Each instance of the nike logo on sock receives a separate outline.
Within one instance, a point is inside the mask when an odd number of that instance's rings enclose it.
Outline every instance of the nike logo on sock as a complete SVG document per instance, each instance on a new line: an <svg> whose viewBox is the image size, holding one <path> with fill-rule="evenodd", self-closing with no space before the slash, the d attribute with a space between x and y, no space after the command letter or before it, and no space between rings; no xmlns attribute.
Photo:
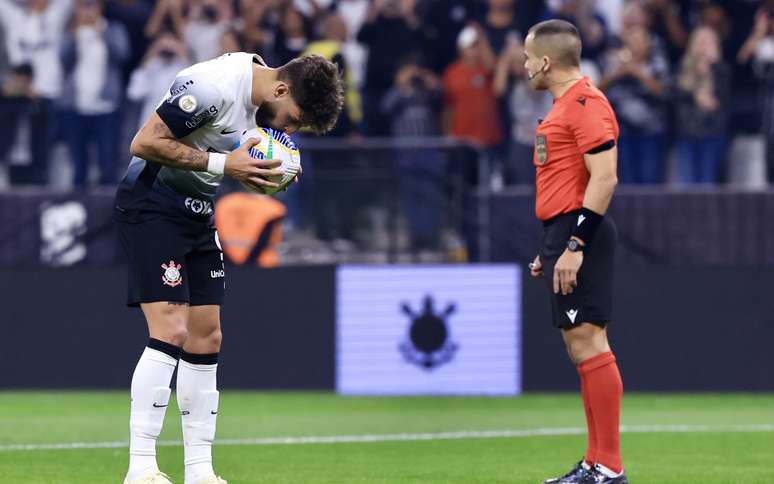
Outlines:
<svg viewBox="0 0 774 484"><path fill-rule="evenodd" d="M169 406L167 405L169 404L161 405L160 405L154 402L153 405L154 408L161 408Z"/></svg>
<svg viewBox="0 0 774 484"><path fill-rule="evenodd" d="M215 411L211 411L212 416L213 415L215 415L219 412Z"/></svg>
<svg viewBox="0 0 774 484"><path fill-rule="evenodd" d="M191 413L188 411L185 410L181 411L181 413L182 416L188 415Z"/></svg>

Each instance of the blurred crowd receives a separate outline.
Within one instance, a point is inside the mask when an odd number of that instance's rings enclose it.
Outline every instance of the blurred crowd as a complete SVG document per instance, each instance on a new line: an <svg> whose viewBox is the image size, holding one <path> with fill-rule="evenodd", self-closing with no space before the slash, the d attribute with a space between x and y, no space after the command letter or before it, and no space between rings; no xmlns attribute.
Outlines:
<svg viewBox="0 0 774 484"><path fill-rule="evenodd" d="M60 173L50 168L51 151L59 145L69 158L72 185L115 184L127 162L120 133L132 133L154 108L181 68L232 51L258 52L271 65L278 66L303 53L318 53L338 63L348 83L346 109L332 136L449 136L475 143L494 164L493 187L531 183L535 175L531 164L535 124L552 105L548 94L531 92L524 78L522 41L529 26L543 19L561 18L577 24L584 43L582 70L609 96L620 122L620 180L628 184L717 183L747 177L774 182L774 1L664 0L33 0L0 0L0 114L6 127L0 131L0 166L11 185L51 183ZM748 163L756 158L769 170L745 170Z"/></svg>

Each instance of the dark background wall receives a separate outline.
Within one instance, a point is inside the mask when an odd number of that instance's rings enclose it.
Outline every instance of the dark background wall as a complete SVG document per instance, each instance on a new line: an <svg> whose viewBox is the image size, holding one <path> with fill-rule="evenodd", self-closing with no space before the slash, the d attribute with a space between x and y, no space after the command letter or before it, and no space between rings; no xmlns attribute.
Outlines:
<svg viewBox="0 0 774 484"><path fill-rule="evenodd" d="M616 319L610 328L610 337L621 366L627 390L707 391L712 390L774 391L774 377L771 370L774 359L774 299L770 295L773 270L633 268L622 264L616 279ZM41 387L128 388L133 368L148 335L140 310L125 307L125 269L121 267L102 269L85 267L65 269L0 269L0 388ZM228 268L227 302L223 311L224 340L219 383L226 388L255 388L334 389L335 267L304 267L266 270ZM542 283L525 276L523 287L523 379L525 391L576 390L577 376L565 353L559 332L550 325L546 290Z"/></svg>
<svg viewBox="0 0 774 484"><path fill-rule="evenodd" d="M126 268L97 269L84 267L67 269L0 270L0 297L3 303L0 318L0 387L59 387L128 388L134 366L147 341L146 324L140 309L125 307ZM227 295L222 315L224 339L220 360L219 385L232 388L281 388L318 389L333 388L334 301L333 297L334 271L328 267L305 267L270 270L228 268Z"/></svg>

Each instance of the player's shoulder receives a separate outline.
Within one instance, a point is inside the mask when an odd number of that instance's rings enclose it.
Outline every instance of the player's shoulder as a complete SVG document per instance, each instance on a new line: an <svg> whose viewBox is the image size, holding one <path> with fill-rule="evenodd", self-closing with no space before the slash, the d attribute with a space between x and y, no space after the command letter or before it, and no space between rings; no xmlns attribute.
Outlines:
<svg viewBox="0 0 774 484"><path fill-rule="evenodd" d="M261 64L263 60L253 54L239 52L241 53L228 53L212 59L196 63L180 71L179 75L183 75L196 76L213 84L226 86L238 82L247 74L252 74L250 66L254 58L260 59Z"/></svg>

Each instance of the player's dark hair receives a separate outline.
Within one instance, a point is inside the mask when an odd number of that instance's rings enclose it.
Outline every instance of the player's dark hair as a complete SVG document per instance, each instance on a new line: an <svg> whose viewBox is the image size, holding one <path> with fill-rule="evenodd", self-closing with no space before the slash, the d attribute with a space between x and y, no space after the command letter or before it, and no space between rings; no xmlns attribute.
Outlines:
<svg viewBox="0 0 774 484"><path fill-rule="evenodd" d="M315 133L320 134L328 132L335 126L344 103L344 89L341 75L336 64L318 55L306 55L292 60L278 69L278 79L286 82L289 86L290 93L300 108L302 125L310 127Z"/></svg>
<svg viewBox="0 0 774 484"><path fill-rule="evenodd" d="M570 42L563 43L562 48L553 53L556 61L563 65L577 67L580 65L581 55L581 38L578 29L571 23L563 20L553 19L541 22L533 26L528 32L532 34L536 41L542 38L558 36L568 36L572 38Z"/></svg>

